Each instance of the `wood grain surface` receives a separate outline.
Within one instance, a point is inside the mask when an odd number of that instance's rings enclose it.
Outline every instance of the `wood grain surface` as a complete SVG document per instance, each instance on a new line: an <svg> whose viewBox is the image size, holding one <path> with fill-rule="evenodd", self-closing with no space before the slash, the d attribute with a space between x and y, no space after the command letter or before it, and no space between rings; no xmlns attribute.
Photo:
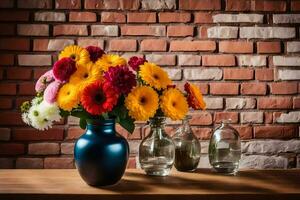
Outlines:
<svg viewBox="0 0 300 200"><path fill-rule="evenodd" d="M191 173L187 173L172 171L171 175L167 177L153 177L147 176L140 170L127 170L121 181L115 185L106 187L98 188L86 185L80 177L76 170L43 170L0 170L0 200L21 199L36 200L34 199L49 200L81 200L126 199L134 200L137 199L170 199L174 200L179 199L232 199L230 200L239 199L273 199L294 199L300 200L300 170L251 170L241 171L235 176L226 176L214 173L207 169L202 169Z"/></svg>

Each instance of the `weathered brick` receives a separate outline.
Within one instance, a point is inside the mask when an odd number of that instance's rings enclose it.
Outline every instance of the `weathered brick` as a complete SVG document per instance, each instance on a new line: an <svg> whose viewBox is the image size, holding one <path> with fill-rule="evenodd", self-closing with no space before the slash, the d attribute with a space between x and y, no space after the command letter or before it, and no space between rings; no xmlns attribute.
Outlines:
<svg viewBox="0 0 300 200"><path fill-rule="evenodd" d="M17 3L18 8L32 8L47 9L51 9L52 7L52 1L50 0L18 0Z"/></svg>
<svg viewBox="0 0 300 200"><path fill-rule="evenodd" d="M219 44L219 52L230 53L253 53L253 42L241 41L220 41Z"/></svg>
<svg viewBox="0 0 300 200"><path fill-rule="evenodd" d="M70 12L69 17L69 21L74 22L74 21L77 22L96 22L97 20L97 18L96 13L90 12Z"/></svg>
<svg viewBox="0 0 300 200"><path fill-rule="evenodd" d="M300 14L273 14L273 23L276 24L284 24L299 23L300 19Z"/></svg>
<svg viewBox="0 0 300 200"><path fill-rule="evenodd" d="M256 106L256 100L253 98L226 98L226 109L254 109Z"/></svg>
<svg viewBox="0 0 300 200"><path fill-rule="evenodd" d="M236 112L215 112L214 117L214 122L216 123L220 123L224 121L228 121L227 120L231 122L232 123L237 123L239 119L238 118L238 113Z"/></svg>
<svg viewBox="0 0 300 200"><path fill-rule="evenodd" d="M118 26L114 25L92 25L91 28L91 35L94 36L118 36Z"/></svg>
<svg viewBox="0 0 300 200"><path fill-rule="evenodd" d="M235 66L235 56L231 55L203 55L202 58L202 65L205 66Z"/></svg>
<svg viewBox="0 0 300 200"><path fill-rule="evenodd" d="M264 113L262 112L241 112L240 116L241 118L241 123L249 123L253 124L252 123L256 124L259 123L263 123L264 121Z"/></svg>
<svg viewBox="0 0 300 200"><path fill-rule="evenodd" d="M70 1L60 0L55 0L55 8L58 9L80 9L81 7L81 0L74 0Z"/></svg>
<svg viewBox="0 0 300 200"><path fill-rule="evenodd" d="M180 69L168 68L164 68L168 74L171 80L178 80L178 81L182 79L182 70Z"/></svg>
<svg viewBox="0 0 300 200"><path fill-rule="evenodd" d="M221 8L221 1L219 0L179 0L179 9L186 10L220 10Z"/></svg>
<svg viewBox="0 0 300 200"><path fill-rule="evenodd" d="M178 55L178 65L185 66L197 66L201 64L201 56L199 55L183 54L182 55Z"/></svg>
<svg viewBox="0 0 300 200"><path fill-rule="evenodd" d="M237 130L242 140L247 140L252 139L252 133L253 131L251 126L247 125L240 126L236 125L233 125L233 128Z"/></svg>
<svg viewBox="0 0 300 200"><path fill-rule="evenodd" d="M185 79L190 80L218 80L222 79L222 70L217 68L185 68L184 71L184 75Z"/></svg>
<svg viewBox="0 0 300 200"><path fill-rule="evenodd" d="M212 133L212 129L210 128L204 128L196 127L192 127L192 130L196 137L200 140L209 140L211 137Z"/></svg>
<svg viewBox="0 0 300 200"><path fill-rule="evenodd" d="M85 25L67 25L63 24L65 25L55 25L53 29L53 34L54 36L63 35L79 35L81 36L88 35L87 26Z"/></svg>
<svg viewBox="0 0 300 200"><path fill-rule="evenodd" d="M109 41L109 47L110 51L136 51L137 49L137 44L136 40L132 39L114 39Z"/></svg>
<svg viewBox="0 0 300 200"><path fill-rule="evenodd" d="M283 39L294 38L296 35L295 28L293 27L259 27L255 26L253 27L241 27L240 30L240 38L249 38L247 39L256 38L268 39L275 38Z"/></svg>
<svg viewBox="0 0 300 200"><path fill-rule="evenodd" d="M293 106L293 102L291 97L260 97L262 98L258 98L258 102L257 103L258 109L291 109Z"/></svg>
<svg viewBox="0 0 300 200"><path fill-rule="evenodd" d="M265 81L270 81L274 80L274 70L272 69L267 68L264 68L260 69L255 69L255 78L256 80Z"/></svg>
<svg viewBox="0 0 300 200"><path fill-rule="evenodd" d="M98 39L94 37L92 38L79 38L77 41L78 45L83 47L92 46L96 46L101 48L104 49L104 40L101 38L102 39L98 38Z"/></svg>
<svg viewBox="0 0 300 200"><path fill-rule="evenodd" d="M226 82L222 83L221 82L219 83L210 83L210 94L215 95L237 95L239 92L239 84L237 83L230 83Z"/></svg>
<svg viewBox="0 0 300 200"><path fill-rule="evenodd" d="M284 69L278 69L277 74L277 79L280 80L300 80L300 70Z"/></svg>
<svg viewBox="0 0 300 200"><path fill-rule="evenodd" d="M266 56L247 55L242 55L237 57L239 67L240 66L266 66Z"/></svg>
<svg viewBox="0 0 300 200"><path fill-rule="evenodd" d="M285 152L293 152L298 153L300 149L300 141L298 140L292 139L294 140L258 140L248 141L242 144L242 152L244 153L257 154L274 154L276 155Z"/></svg>
<svg viewBox="0 0 300 200"><path fill-rule="evenodd" d="M141 50L144 51L166 51L167 49L167 41L163 39L145 39L141 41Z"/></svg>
<svg viewBox="0 0 300 200"><path fill-rule="evenodd" d="M233 38L237 38L238 36L238 27L230 26L214 26L216 27L211 27L207 29L207 37L210 38L219 38L224 39Z"/></svg>
<svg viewBox="0 0 300 200"><path fill-rule="evenodd" d="M101 12L101 22L106 23L125 23L126 21L126 15L122 13L114 12Z"/></svg>
<svg viewBox="0 0 300 200"><path fill-rule="evenodd" d="M296 97L294 97L293 102L293 108L295 109L300 108L300 98Z"/></svg>
<svg viewBox="0 0 300 200"><path fill-rule="evenodd" d="M194 13L194 23L213 23L212 14L208 12L198 12Z"/></svg>
<svg viewBox="0 0 300 200"><path fill-rule="evenodd" d="M48 66L52 64L51 55L27 55L23 54L25 55L18 55L18 64L24 66Z"/></svg>
<svg viewBox="0 0 300 200"><path fill-rule="evenodd" d="M44 168L49 169L70 169L74 168L74 162L73 158L65 157L46 157L44 161Z"/></svg>
<svg viewBox="0 0 300 200"><path fill-rule="evenodd" d="M207 112L194 112L190 114L191 118L189 121L189 124L192 125L211 125L213 120L212 117L211 113Z"/></svg>
<svg viewBox="0 0 300 200"><path fill-rule="evenodd" d="M64 154L73 154L74 152L74 145L76 144L72 143L61 143L61 153Z"/></svg>
<svg viewBox="0 0 300 200"><path fill-rule="evenodd" d="M241 94L246 95L265 95L267 91L267 88L265 83L260 83L254 82L256 83L242 83L241 86Z"/></svg>
<svg viewBox="0 0 300 200"><path fill-rule="evenodd" d="M193 36L194 34L194 26L182 25L175 25L171 26L168 26L167 29L167 36L170 37L182 37Z"/></svg>
<svg viewBox="0 0 300 200"><path fill-rule="evenodd" d="M280 42L257 42L257 52L260 53L280 53L281 51L281 46Z"/></svg>
<svg viewBox="0 0 300 200"><path fill-rule="evenodd" d="M70 39L37 39L39 40L34 40L33 46L33 50L36 51L59 51L63 50L66 46L75 44L74 43L74 40Z"/></svg>
<svg viewBox="0 0 300 200"><path fill-rule="evenodd" d="M174 22L178 23L181 22L183 23L190 22L191 18L191 14L190 13L180 12L182 13L166 12L160 12L158 15L159 19L159 22L162 23L170 23Z"/></svg>
<svg viewBox="0 0 300 200"><path fill-rule="evenodd" d="M240 1L232 0L226 0L226 6L225 10L228 11L249 11L251 8L251 0L244 0Z"/></svg>
<svg viewBox="0 0 300 200"><path fill-rule="evenodd" d="M156 63L158 65L176 65L176 59L175 55L156 54L148 54L147 56L146 54L146 59L150 62Z"/></svg>
<svg viewBox="0 0 300 200"><path fill-rule="evenodd" d="M217 97L204 97L204 101L206 102L206 109L223 109L223 98Z"/></svg>
<svg viewBox="0 0 300 200"><path fill-rule="evenodd" d="M287 169L288 167L288 158L282 156L278 156L258 155L242 155L239 166L242 169Z"/></svg>
<svg viewBox="0 0 300 200"><path fill-rule="evenodd" d="M288 40L287 45L287 52L290 53L300 52L300 42L296 41L293 41L289 42Z"/></svg>
<svg viewBox="0 0 300 200"><path fill-rule="evenodd" d="M282 113L276 120L277 123L300 123L300 112L298 111L292 111L288 113Z"/></svg>
<svg viewBox="0 0 300 200"><path fill-rule="evenodd" d="M254 138L261 139L259 138L266 139L287 139L294 138L298 136L297 134L298 132L297 127L293 126L256 126L258 127L254 127Z"/></svg>
<svg viewBox="0 0 300 200"><path fill-rule="evenodd" d="M59 144L57 143L31 143L33 144L29 144L28 149L28 154L33 155L54 155L59 154L60 150Z"/></svg>
<svg viewBox="0 0 300 200"><path fill-rule="evenodd" d="M296 56L288 56L290 57L282 56L273 56L273 64L276 66L300 66L300 57Z"/></svg>
<svg viewBox="0 0 300 200"><path fill-rule="evenodd" d="M18 35L31 36L48 36L49 34L49 27L48 25L32 24L19 24L17 27L17 29Z"/></svg>
<svg viewBox="0 0 300 200"><path fill-rule="evenodd" d="M216 48L216 43L213 41L171 41L170 46L170 51L214 51Z"/></svg>
<svg viewBox="0 0 300 200"><path fill-rule="evenodd" d="M250 10L259 11L285 11L286 9L286 1L278 1L260 0L256 0L252 2L252 9Z"/></svg>
<svg viewBox="0 0 300 200"><path fill-rule="evenodd" d="M24 158L20 157L22 158L17 158L16 163L16 168L21 169L42 169L43 167L43 159L41 158Z"/></svg>
<svg viewBox="0 0 300 200"><path fill-rule="evenodd" d="M270 84L271 94L297 94L298 92L298 83L296 82L274 82Z"/></svg>
<svg viewBox="0 0 300 200"><path fill-rule="evenodd" d="M156 21L156 13L154 12L136 12L138 13L133 12L131 13L127 13L127 22L130 23L155 23Z"/></svg>
<svg viewBox="0 0 300 200"><path fill-rule="evenodd" d="M66 15L64 13L58 12L36 12L34 16L36 22L37 21L49 21L49 22L53 21L58 22L62 22L66 21Z"/></svg>
<svg viewBox="0 0 300 200"><path fill-rule="evenodd" d="M226 68L225 70L224 68L224 80L249 80L253 79L254 75L254 70L250 69L230 69Z"/></svg>
<svg viewBox="0 0 300 200"><path fill-rule="evenodd" d="M213 16L213 22L218 23L263 23L263 15L259 14L218 14Z"/></svg>
<svg viewBox="0 0 300 200"><path fill-rule="evenodd" d="M141 0L141 5L142 9L147 10L159 10L163 9L167 10L172 9L176 9L176 1L174 0Z"/></svg>
<svg viewBox="0 0 300 200"><path fill-rule="evenodd" d="M135 26L129 25L125 25L121 27L121 35L131 35L135 36L139 35L150 36L165 36L166 34L166 30L165 26L149 26L141 25Z"/></svg>

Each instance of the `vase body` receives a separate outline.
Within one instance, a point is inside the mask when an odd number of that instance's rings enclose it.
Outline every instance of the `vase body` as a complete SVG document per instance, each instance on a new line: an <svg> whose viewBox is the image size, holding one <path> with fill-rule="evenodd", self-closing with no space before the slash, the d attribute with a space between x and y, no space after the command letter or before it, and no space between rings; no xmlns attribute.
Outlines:
<svg viewBox="0 0 300 200"><path fill-rule="evenodd" d="M188 116L182 120L182 126L177 129L174 136L172 137L175 147L175 161L174 165L177 170L180 171L192 171L196 169L200 161L201 149L200 143L196 137L193 133L188 121L191 118Z"/></svg>
<svg viewBox="0 0 300 200"><path fill-rule="evenodd" d="M226 123L222 123L220 127L215 130L211 137L209 145L209 161L213 168L218 172L228 174L234 174L238 171L239 163L241 156L241 144L240 137L237 131Z"/></svg>
<svg viewBox="0 0 300 200"><path fill-rule="evenodd" d="M169 174L172 167L174 163L175 155L175 148L172 139L166 133L164 127L165 121L165 117L157 117L149 120L150 129L150 133L144 138L139 147L139 160L141 167L148 175L161 176L166 176Z"/></svg>
<svg viewBox="0 0 300 200"><path fill-rule="evenodd" d="M75 163L80 175L85 182L90 185L95 186L102 186L111 185L117 183L121 178L124 174L129 156L129 146L125 138L124 138L115 131L115 122L112 118L108 120L87 121L87 125L86 132L79 138L75 144L74 151Z"/></svg>

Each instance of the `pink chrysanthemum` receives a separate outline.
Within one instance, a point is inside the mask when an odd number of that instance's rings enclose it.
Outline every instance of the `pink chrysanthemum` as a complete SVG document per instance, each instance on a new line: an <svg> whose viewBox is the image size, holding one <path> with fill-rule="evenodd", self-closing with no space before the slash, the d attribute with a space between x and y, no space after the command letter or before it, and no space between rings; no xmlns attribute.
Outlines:
<svg viewBox="0 0 300 200"><path fill-rule="evenodd" d="M50 71L45 72L38 80L36 83L35 87L35 91L38 92L42 92L46 89L47 85L53 81L54 81L53 71L52 70L48 70Z"/></svg>
<svg viewBox="0 0 300 200"><path fill-rule="evenodd" d="M100 48L95 46L89 46L87 47L86 48L86 49L89 53L90 56L90 60L95 63L99 58L101 58L102 55L106 53Z"/></svg>
<svg viewBox="0 0 300 200"><path fill-rule="evenodd" d="M56 101L56 97L60 87L61 83L59 81L55 81L51 83L50 83L47 87L44 92L44 99L46 102L51 104L55 102Z"/></svg>
<svg viewBox="0 0 300 200"><path fill-rule="evenodd" d="M53 74L56 80L63 82L67 82L72 74L76 71L76 63L73 59L66 57L61 59L56 62L55 63L53 67Z"/></svg>
<svg viewBox="0 0 300 200"><path fill-rule="evenodd" d="M139 70L139 66L143 64L145 63L143 62L147 62L147 60L143 58L134 56L130 58L128 62L129 66L134 70L137 71Z"/></svg>
<svg viewBox="0 0 300 200"><path fill-rule="evenodd" d="M135 85L136 87L136 80L135 76L132 71L131 72L127 66L120 65L122 66L110 67L109 69L106 73L105 71L104 77L106 80L108 82L120 93L124 94L128 94Z"/></svg>

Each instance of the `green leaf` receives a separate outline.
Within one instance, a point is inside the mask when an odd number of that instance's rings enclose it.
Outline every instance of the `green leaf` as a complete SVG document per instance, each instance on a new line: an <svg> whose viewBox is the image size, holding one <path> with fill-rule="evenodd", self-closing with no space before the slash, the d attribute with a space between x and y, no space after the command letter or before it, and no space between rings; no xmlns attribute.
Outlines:
<svg viewBox="0 0 300 200"><path fill-rule="evenodd" d="M134 133L133 132L135 128L134 120L130 117L128 116L125 118L119 118L119 124L130 133Z"/></svg>
<svg viewBox="0 0 300 200"><path fill-rule="evenodd" d="M70 113L71 112L60 109L60 114L62 117L66 117L70 115Z"/></svg>
<svg viewBox="0 0 300 200"><path fill-rule="evenodd" d="M87 123L86 119L82 118L80 118L79 124L80 128L85 130L86 128Z"/></svg>

